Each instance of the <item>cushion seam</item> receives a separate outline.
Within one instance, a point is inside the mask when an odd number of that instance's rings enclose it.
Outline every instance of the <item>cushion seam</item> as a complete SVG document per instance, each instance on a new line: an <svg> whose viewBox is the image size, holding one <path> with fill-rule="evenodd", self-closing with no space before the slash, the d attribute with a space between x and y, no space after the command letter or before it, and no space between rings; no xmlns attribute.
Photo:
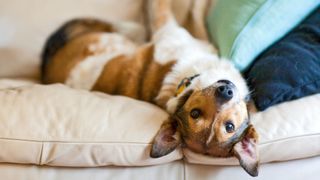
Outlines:
<svg viewBox="0 0 320 180"><path fill-rule="evenodd" d="M0 137L0 142L1 140L16 141L28 142L41 143L54 143L69 144L67 143L74 144L81 144L79 143L88 144L126 144L143 145L151 145L151 143L135 142L116 142L98 141L61 141L53 140L49 141L37 140L29 140L25 139L11 138L6 138Z"/></svg>
<svg viewBox="0 0 320 180"><path fill-rule="evenodd" d="M43 153L44 146L44 142L41 142L40 156L39 159L38 165L41 165L42 161Z"/></svg>
<svg viewBox="0 0 320 180"><path fill-rule="evenodd" d="M308 137L316 136L320 136L320 133L314 133L312 134L300 135L288 137L281 138L267 141L260 143L258 144L261 145L266 145L279 142L283 141L290 140L297 138Z"/></svg>
<svg viewBox="0 0 320 180"><path fill-rule="evenodd" d="M28 142L45 143L52 143L71 144L81 144L79 143L88 144L125 144L142 145L151 145L151 143L130 142L101 142L103 141L97 142L78 141L49 141L27 140L11 138L0 138L0 142L1 140L18 141ZM320 136L320 133L311 133L313 134L300 135L288 137L281 138L263 142L261 143L258 144L260 145L264 145L282 141L289 140L297 138L307 137L314 136Z"/></svg>

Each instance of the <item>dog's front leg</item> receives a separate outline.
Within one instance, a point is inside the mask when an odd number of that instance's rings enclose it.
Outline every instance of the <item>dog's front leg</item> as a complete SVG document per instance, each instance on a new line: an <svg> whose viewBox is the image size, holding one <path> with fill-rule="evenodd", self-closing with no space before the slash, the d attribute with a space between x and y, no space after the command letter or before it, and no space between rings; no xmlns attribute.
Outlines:
<svg viewBox="0 0 320 180"><path fill-rule="evenodd" d="M207 32L205 24L205 18L208 10L210 6L211 0L193 0L191 6L189 14L189 16L184 23L184 25L195 38L209 42L207 41L209 40L208 37Z"/></svg>
<svg viewBox="0 0 320 180"><path fill-rule="evenodd" d="M160 29L167 24L171 23L176 24L177 24L173 13L172 10L172 4L171 0L149 0L148 3L148 17L152 35L153 35Z"/></svg>
<svg viewBox="0 0 320 180"><path fill-rule="evenodd" d="M174 54L176 47L172 47L171 43L175 33L179 26L176 20L172 11L172 0L148 0L148 17L149 27L151 31L152 38L152 42L154 43L155 48L154 57L155 61L161 64L166 64L170 61L178 59L176 58L178 57ZM175 94L177 84L173 83L170 79L168 82L168 78L165 78L159 93L155 100L156 104L165 109L166 109L166 102Z"/></svg>

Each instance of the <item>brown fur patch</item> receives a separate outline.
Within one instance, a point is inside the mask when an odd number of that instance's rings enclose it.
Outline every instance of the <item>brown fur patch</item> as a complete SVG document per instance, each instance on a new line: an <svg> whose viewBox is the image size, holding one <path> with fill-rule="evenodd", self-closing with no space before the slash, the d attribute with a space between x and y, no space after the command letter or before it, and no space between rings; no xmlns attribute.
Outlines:
<svg viewBox="0 0 320 180"><path fill-rule="evenodd" d="M175 61L172 61L166 64L162 65L158 63L153 60L153 45L149 44L140 48L137 52L133 57L122 56L114 58L105 65L103 71L97 81L92 90L102 91L111 94L124 95L130 97L154 103L154 99L157 95L161 87L163 80L165 76L170 70Z"/></svg>
<svg viewBox="0 0 320 180"><path fill-rule="evenodd" d="M184 105L179 111L179 116L183 118L180 119L181 125L181 129L179 129L186 143L189 148L196 152L203 153L205 152L206 139L208 138L210 131L211 124L213 123L214 118L217 108L212 97L208 96L208 94L201 91L196 91L189 97L188 101ZM189 113L194 109L200 109L201 113L200 117L196 119L191 118Z"/></svg>
<svg viewBox="0 0 320 180"><path fill-rule="evenodd" d="M225 122L226 124L229 120L230 121L235 125L235 128L239 128L244 121L248 119L246 105L244 102L240 102L236 104L235 104L224 110L220 113L215 127L215 131L217 135L216 138L219 142L226 142L229 138L233 136L234 133L225 133L225 130L220 128L224 126Z"/></svg>
<svg viewBox="0 0 320 180"><path fill-rule="evenodd" d="M188 16L183 23L183 26L191 33L193 37L203 40L208 41L208 36L205 23L205 18L209 9L211 1L209 0L193 0L191 3L190 8L188 12Z"/></svg>
<svg viewBox="0 0 320 180"><path fill-rule="evenodd" d="M259 136L257 132L254 128L253 125L249 125L246 135L247 138L253 139L255 143L258 143L259 139Z"/></svg>
<svg viewBox="0 0 320 180"><path fill-rule="evenodd" d="M169 18L173 18L172 9L171 4L172 6L171 0L155 0L153 1L149 1L153 4L151 4L152 8L151 10L152 12L150 20L152 25L153 32L155 32L168 22L171 19Z"/></svg>
<svg viewBox="0 0 320 180"><path fill-rule="evenodd" d="M112 24L101 21L100 20L87 18L88 19L81 19L72 21L68 27L66 29L66 33L68 36L73 38L86 33L103 32L114 32L114 29Z"/></svg>

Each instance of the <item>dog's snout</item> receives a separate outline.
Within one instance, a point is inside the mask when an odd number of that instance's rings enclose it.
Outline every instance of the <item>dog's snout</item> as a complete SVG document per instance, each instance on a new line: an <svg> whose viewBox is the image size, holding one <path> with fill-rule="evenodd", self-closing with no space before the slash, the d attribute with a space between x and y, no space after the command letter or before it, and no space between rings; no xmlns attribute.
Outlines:
<svg viewBox="0 0 320 180"><path fill-rule="evenodd" d="M234 94L234 91L232 85L228 84L224 84L226 85L222 85L217 88L216 93L216 97L222 100L223 101L228 101L233 98Z"/></svg>

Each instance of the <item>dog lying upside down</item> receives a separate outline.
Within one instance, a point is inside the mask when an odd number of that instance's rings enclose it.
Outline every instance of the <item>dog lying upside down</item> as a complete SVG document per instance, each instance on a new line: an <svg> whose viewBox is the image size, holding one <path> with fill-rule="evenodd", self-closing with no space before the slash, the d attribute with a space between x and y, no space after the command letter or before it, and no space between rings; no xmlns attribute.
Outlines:
<svg viewBox="0 0 320 180"><path fill-rule="evenodd" d="M122 95L150 102L155 104L167 110L170 115L169 119L163 123L154 140L150 154L154 158L161 157L171 152L181 144L195 152L216 157L227 157L234 156L239 159L241 165L251 176L257 176L259 160L257 148L258 136L249 119L246 98L248 91L245 81L231 63L221 59L214 53L213 48L209 43L194 38L184 29L178 25L172 14L170 0L154 0L150 5L150 15L152 30L152 38L150 42L139 46L129 38L121 34L119 26L93 19L79 19L68 22L54 33L48 40L43 53L42 78L44 83L64 83L72 87L77 88L100 91L111 94Z"/></svg>

